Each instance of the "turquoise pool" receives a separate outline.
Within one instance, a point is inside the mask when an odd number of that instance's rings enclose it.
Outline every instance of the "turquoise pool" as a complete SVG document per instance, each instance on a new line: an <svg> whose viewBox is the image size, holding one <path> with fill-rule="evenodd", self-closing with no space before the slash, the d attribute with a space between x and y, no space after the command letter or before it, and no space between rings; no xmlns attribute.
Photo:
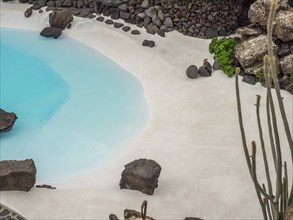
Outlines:
<svg viewBox="0 0 293 220"><path fill-rule="evenodd" d="M1 93L0 106L7 111L14 112L19 116L12 132L0 134L0 160L33 158L38 169L37 182L73 175L93 169L105 161L110 159L124 147L142 130L146 123L148 115L147 107L144 97L143 88L138 79L115 63L96 51L80 43L65 37L55 40L40 37L38 32L25 30L1 28Z"/></svg>

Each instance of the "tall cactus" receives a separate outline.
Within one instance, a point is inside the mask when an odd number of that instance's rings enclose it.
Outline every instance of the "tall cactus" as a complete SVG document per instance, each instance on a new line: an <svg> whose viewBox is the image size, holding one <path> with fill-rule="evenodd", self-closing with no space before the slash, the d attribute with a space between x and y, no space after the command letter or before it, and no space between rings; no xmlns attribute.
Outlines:
<svg viewBox="0 0 293 220"><path fill-rule="evenodd" d="M276 11L276 3L272 2L267 26L268 40L268 54L264 58L264 70L267 90L266 105L266 109L269 137L270 149L271 149L275 175L275 184L272 184L271 174L267 157L266 149L260 117L260 104L261 96L257 95L256 109L257 121L264 165L267 183L261 185L258 180L256 170L256 143L252 141L252 152L250 157L247 145L242 116L240 93L239 89L238 76L240 71L239 67L236 71L236 81L235 79L238 114L241 134L243 147L247 165L254 185L264 218L266 220L284 220L286 210L293 206L293 173L289 178L287 164L282 158L281 144L279 136L279 130L277 124L277 115L276 115L271 86L272 82L274 83L275 90L279 108L280 110L286 136L291 154L291 169L293 162L293 142L281 95L280 88L277 76L276 60L273 53L272 42L272 37L273 23ZM289 179L291 179L291 184L289 184Z"/></svg>

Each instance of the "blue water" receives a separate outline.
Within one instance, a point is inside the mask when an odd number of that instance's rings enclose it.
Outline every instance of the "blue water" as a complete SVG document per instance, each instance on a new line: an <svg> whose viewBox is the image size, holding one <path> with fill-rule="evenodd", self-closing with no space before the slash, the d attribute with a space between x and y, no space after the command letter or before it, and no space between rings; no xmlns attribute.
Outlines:
<svg viewBox="0 0 293 220"><path fill-rule="evenodd" d="M146 123L148 114L142 86L134 76L98 52L84 45L66 37L62 37L57 40L42 38L38 32L13 29L1 28L1 94L0 104L1 108L7 111L17 113L18 119L10 133L0 133L0 160L17 160L30 158L34 159L37 169L37 181L47 181L73 175L91 170L110 159L122 149L142 130Z"/></svg>

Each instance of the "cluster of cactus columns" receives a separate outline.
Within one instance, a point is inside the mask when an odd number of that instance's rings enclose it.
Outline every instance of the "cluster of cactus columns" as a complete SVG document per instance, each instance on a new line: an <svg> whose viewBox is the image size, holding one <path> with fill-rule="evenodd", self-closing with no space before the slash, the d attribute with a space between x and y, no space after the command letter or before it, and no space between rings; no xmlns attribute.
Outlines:
<svg viewBox="0 0 293 220"><path fill-rule="evenodd" d="M293 205L293 166L293 141L283 102L283 98L281 96L277 74L276 60L273 52L272 41L273 22L275 17L276 9L276 3L272 1L267 25L268 53L264 58L264 71L266 82L267 93L266 96L266 121L268 125L269 140L268 141L270 147L273 163L269 165L268 160L266 143L264 139L262 125L260 117L260 106L261 96L257 95L256 108L256 112L258 129L266 179L266 183L260 184L257 176L256 159L256 144L253 140L252 145L251 156L250 154L247 145L242 115L238 76L240 71L239 67L236 71L236 82L235 80L239 122L244 152L247 164L262 211L264 220L281 220L286 219L286 210L290 214L288 210L291 210ZM282 158L281 143L284 147L286 144L280 142L278 125L277 124L277 120L281 120L277 117L272 92L272 82L274 86L278 105L281 114L281 118L284 128L291 154L291 163L287 164ZM273 183L272 181L270 170L270 165L274 165L274 175L275 179ZM288 176L288 166L291 166L291 171Z"/></svg>

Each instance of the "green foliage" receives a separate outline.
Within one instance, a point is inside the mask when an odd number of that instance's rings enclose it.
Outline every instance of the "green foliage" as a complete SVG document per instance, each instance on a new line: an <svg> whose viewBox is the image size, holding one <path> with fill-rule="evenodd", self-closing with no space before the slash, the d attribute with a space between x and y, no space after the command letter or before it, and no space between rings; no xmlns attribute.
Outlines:
<svg viewBox="0 0 293 220"><path fill-rule="evenodd" d="M293 71L290 75L289 79L292 83L293 81Z"/></svg>
<svg viewBox="0 0 293 220"><path fill-rule="evenodd" d="M258 70L255 74L258 79L264 81L265 81L265 77L264 73L260 70Z"/></svg>
<svg viewBox="0 0 293 220"><path fill-rule="evenodd" d="M192 8L193 4L192 2L189 2L187 6L188 9L190 10Z"/></svg>
<svg viewBox="0 0 293 220"><path fill-rule="evenodd" d="M189 10L190 10L195 3L195 0L188 0L187 3L187 5L186 5Z"/></svg>
<svg viewBox="0 0 293 220"><path fill-rule="evenodd" d="M236 67L232 64L234 64L234 49L237 43L235 39L230 37L228 38L223 38L219 39L214 37L209 45L209 51L210 53L215 55L214 57L219 60L221 68L225 73L227 75L230 77L234 75Z"/></svg>

